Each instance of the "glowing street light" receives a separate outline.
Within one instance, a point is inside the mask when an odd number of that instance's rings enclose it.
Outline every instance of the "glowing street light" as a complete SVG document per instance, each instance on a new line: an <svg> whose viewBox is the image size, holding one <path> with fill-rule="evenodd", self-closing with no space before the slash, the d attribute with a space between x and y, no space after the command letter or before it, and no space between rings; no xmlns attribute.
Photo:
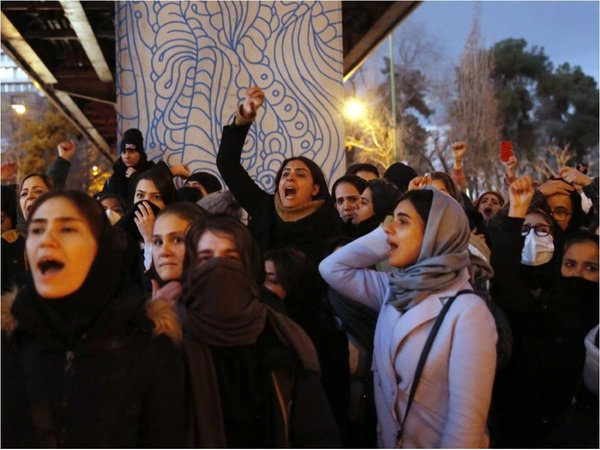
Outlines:
<svg viewBox="0 0 600 450"><path fill-rule="evenodd" d="M366 109L365 105L361 102L355 99L350 99L352 100L347 101L344 108L344 113L347 118L351 121L356 121L362 118L366 115Z"/></svg>
<svg viewBox="0 0 600 450"><path fill-rule="evenodd" d="M26 111L26 109L25 105L21 104L12 104L11 106L15 113L19 115L23 115Z"/></svg>

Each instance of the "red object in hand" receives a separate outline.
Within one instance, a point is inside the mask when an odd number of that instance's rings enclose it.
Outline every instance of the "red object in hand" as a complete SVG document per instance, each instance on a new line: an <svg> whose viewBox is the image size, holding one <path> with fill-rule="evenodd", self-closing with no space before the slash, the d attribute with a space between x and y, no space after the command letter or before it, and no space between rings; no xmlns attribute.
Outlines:
<svg viewBox="0 0 600 450"><path fill-rule="evenodd" d="M500 158L503 162L507 162L513 154L513 145L511 141L502 141L501 143L501 147Z"/></svg>

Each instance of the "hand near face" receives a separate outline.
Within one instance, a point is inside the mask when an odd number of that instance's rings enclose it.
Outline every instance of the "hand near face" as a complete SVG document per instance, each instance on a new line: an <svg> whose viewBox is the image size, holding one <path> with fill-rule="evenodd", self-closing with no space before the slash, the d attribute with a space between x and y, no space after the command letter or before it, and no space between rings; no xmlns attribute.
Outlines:
<svg viewBox="0 0 600 450"><path fill-rule="evenodd" d="M182 286L180 282L176 281L171 281L166 284L161 288L156 280L152 279L151 281L152 289L152 301L160 298L165 299L172 303L174 303L181 294L182 292Z"/></svg>
<svg viewBox="0 0 600 450"><path fill-rule="evenodd" d="M125 174L126 178L129 178L136 172L135 168L131 167L128 167L126 170Z"/></svg>
<svg viewBox="0 0 600 450"><path fill-rule="evenodd" d="M151 207L145 202L138 203L139 206L135 213L135 217L134 220L139 231L143 239L145 244L151 244L152 240L152 234L155 217L154 213Z"/></svg>

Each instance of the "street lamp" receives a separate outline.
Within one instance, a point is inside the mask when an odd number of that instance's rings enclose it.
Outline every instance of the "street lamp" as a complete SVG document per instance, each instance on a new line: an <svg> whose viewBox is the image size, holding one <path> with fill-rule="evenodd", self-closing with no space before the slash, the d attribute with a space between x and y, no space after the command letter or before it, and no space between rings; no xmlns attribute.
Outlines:
<svg viewBox="0 0 600 450"><path fill-rule="evenodd" d="M364 104L358 100L354 99L349 99L346 103L344 107L344 115L351 121L357 121L362 118L366 115L366 108Z"/></svg>
<svg viewBox="0 0 600 450"><path fill-rule="evenodd" d="M15 113L19 115L23 115L26 111L26 109L25 105L21 104L12 104L11 106Z"/></svg>

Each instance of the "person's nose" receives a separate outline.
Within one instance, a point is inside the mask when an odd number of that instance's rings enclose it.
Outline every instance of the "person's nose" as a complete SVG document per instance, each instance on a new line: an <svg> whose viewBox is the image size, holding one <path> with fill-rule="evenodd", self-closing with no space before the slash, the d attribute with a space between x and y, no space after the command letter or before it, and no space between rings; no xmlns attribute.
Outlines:
<svg viewBox="0 0 600 450"><path fill-rule="evenodd" d="M384 224L383 229L386 234L391 235L393 232L391 225L392 225L391 222L390 223Z"/></svg>
<svg viewBox="0 0 600 450"><path fill-rule="evenodd" d="M53 226L48 226L43 232L41 236L40 243L41 247L52 247L56 246L56 231Z"/></svg>
<svg viewBox="0 0 600 450"><path fill-rule="evenodd" d="M172 244L166 241L164 241L160 252L161 256L170 256L172 253Z"/></svg>

